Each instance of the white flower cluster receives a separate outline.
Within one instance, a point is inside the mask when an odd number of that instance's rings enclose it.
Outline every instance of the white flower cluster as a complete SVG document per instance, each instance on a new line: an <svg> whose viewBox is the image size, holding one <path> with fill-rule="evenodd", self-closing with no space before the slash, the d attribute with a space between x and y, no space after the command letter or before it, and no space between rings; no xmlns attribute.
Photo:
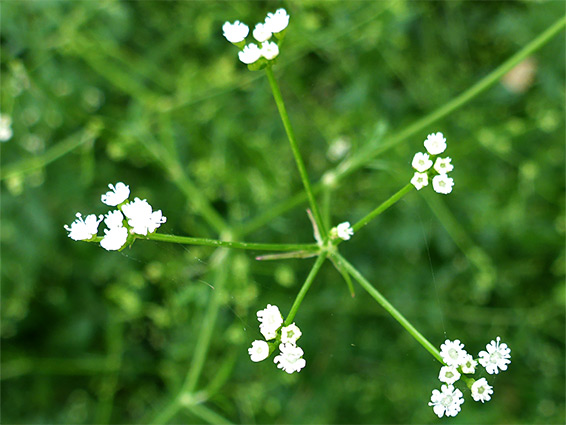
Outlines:
<svg viewBox="0 0 566 425"><path fill-rule="evenodd" d="M444 416L456 416L461 410L460 406L464 403L463 394L460 390L455 388L453 384L460 379L462 374L474 374L478 363L483 366L488 374L497 374L500 370L505 371L510 361L510 350L506 344L500 342L500 336L486 346L486 351L480 351L476 360L464 350L464 344L457 340L452 341L447 340L441 346L440 354L445 364L440 370L439 379L442 383L441 390L433 390L431 400L428 404L433 407L434 413L440 418ZM493 390L485 378L475 380L472 378L467 381L471 391L472 398L483 403L490 400Z"/></svg>
<svg viewBox="0 0 566 425"><path fill-rule="evenodd" d="M411 182L418 191L428 185L429 175L433 174L432 180L433 188L437 193L446 194L450 193L454 184L453 178L448 177L448 173L454 169L450 157L442 158L436 156L442 153L446 148L446 140L441 132L429 134L424 142L424 145L428 153L417 152L412 161L412 167L416 170Z"/></svg>
<svg viewBox="0 0 566 425"><path fill-rule="evenodd" d="M354 233L354 231L349 222L343 222L338 225L330 230L330 238L335 239L339 238L343 240L349 240Z"/></svg>
<svg viewBox="0 0 566 425"><path fill-rule="evenodd" d="M260 322L260 331L266 340L256 340L248 350L250 357L253 362L259 362L264 360L270 355L270 346L266 341L274 340L273 345L279 341L279 346L280 354L274 358L274 363L281 369L290 374L299 371L306 366L306 362L302 357L304 353L302 349L295 344L302 334L299 328L293 323L287 326L283 326L283 318L277 306L268 304L266 308L257 312L257 317Z"/></svg>
<svg viewBox="0 0 566 425"><path fill-rule="evenodd" d="M11 117L5 114L0 114L0 142L4 142L8 141L12 138L13 134L12 127L11 129L12 121Z"/></svg>
<svg viewBox="0 0 566 425"><path fill-rule="evenodd" d="M285 9L280 8L274 13L268 13L263 23L257 23L252 33L253 37L260 45L252 42L246 45L245 40L249 33L249 27L240 21L236 21L233 23L225 22L222 28L224 37L229 41L241 49L238 55L241 62L250 65L255 63L262 58L268 61L275 59L279 53L279 44L273 41L269 41L273 35L280 41L284 38L284 30L287 28L290 18Z"/></svg>
<svg viewBox="0 0 566 425"><path fill-rule="evenodd" d="M145 200L141 200L136 197L132 202L126 202L130 194L129 186L119 181L116 185L109 184L110 190L101 196L101 201L109 206L118 208L109 212L105 216L92 214L83 219L80 213L76 214L77 219L69 226L65 225L64 228L69 232L68 236L74 240L91 240L97 236L99 223L103 220L107 228L104 231L104 236L100 241L100 245L105 249L110 251L119 250L125 246L130 234L146 235L155 231L167 219L162 214L161 210L153 211L151 205Z"/></svg>

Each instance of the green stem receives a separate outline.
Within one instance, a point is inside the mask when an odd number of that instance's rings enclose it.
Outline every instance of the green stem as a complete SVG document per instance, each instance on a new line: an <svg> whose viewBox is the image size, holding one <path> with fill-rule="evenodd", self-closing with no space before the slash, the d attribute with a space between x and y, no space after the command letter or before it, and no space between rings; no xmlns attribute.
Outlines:
<svg viewBox="0 0 566 425"><path fill-rule="evenodd" d="M287 134L296 163L300 173L304 188L306 193L317 224L323 236L326 237L326 233L320 212L318 208L308 176L302 157L298 148L298 145L285 106L280 90L273 73L272 67L268 66L265 70L268 78L279 113Z"/></svg>
<svg viewBox="0 0 566 425"><path fill-rule="evenodd" d="M345 169L338 167L333 171L337 182L366 164L382 153L395 146L404 140L422 131L432 124L469 102L495 84L510 70L520 62L543 46L548 42L566 26L566 17L562 17L532 41L485 77L461 94L424 117L407 126L401 131L388 138L380 147L359 160L353 162ZM238 235L243 236L271 220L275 216L280 215L305 201L305 193L298 193L292 197L275 205L271 209L264 212L244 225L239 230ZM320 181L311 187L314 193L318 192L324 184Z"/></svg>
<svg viewBox="0 0 566 425"><path fill-rule="evenodd" d="M251 250L278 251L315 251L319 249L318 244L278 244L225 241L212 239L189 237L155 233L142 237L138 239L142 239L183 244L232 248L236 249Z"/></svg>
<svg viewBox="0 0 566 425"><path fill-rule="evenodd" d="M359 271L337 252L333 252L334 259L347 269L347 270L354 279L358 281L361 286L396 320L430 353L441 363L444 364L439 352L405 317L387 301L385 297L368 281L364 277Z"/></svg>
<svg viewBox="0 0 566 425"><path fill-rule="evenodd" d="M318 257L314 265L306 279L297 296L292 306L290 311L285 320L284 326L287 326L291 324L305 296L313 282L317 274L325 260L328 254L326 252L322 252Z"/></svg>
<svg viewBox="0 0 566 425"><path fill-rule="evenodd" d="M411 191L414 187L410 182L401 189L389 198L368 214L352 226L355 233L360 229L366 225L372 220L397 202L406 194Z"/></svg>

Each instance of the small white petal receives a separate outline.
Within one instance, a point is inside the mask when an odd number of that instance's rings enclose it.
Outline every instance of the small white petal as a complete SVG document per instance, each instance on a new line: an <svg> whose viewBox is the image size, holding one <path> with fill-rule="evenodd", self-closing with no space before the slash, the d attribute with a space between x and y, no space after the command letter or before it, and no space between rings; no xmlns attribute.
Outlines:
<svg viewBox="0 0 566 425"><path fill-rule="evenodd" d="M437 158L434 165L434 169L440 174L446 174L454 169L454 167L451 163L451 159L450 157L442 158L438 157L440 158Z"/></svg>
<svg viewBox="0 0 566 425"><path fill-rule="evenodd" d="M121 249L127 241L128 233L128 229L124 227L113 227L108 229L104 229L105 235L101 241L100 244L103 248L109 251L113 251Z"/></svg>
<svg viewBox="0 0 566 425"><path fill-rule="evenodd" d="M336 233L338 237L344 240L349 240L354 233L354 231L349 222L344 222L339 224L336 228Z"/></svg>
<svg viewBox="0 0 566 425"><path fill-rule="evenodd" d="M287 343L296 344L296 341L301 337L302 333L299 328L295 325L295 322L290 325L282 328L281 331L281 342L283 343Z"/></svg>
<svg viewBox="0 0 566 425"><path fill-rule="evenodd" d="M432 407L435 414L440 418L444 416L455 416L461 411L461 406L464 402L463 395L461 391L457 389L454 389L453 385L441 385L441 391L435 389L432 392L431 401L427 404Z"/></svg>
<svg viewBox="0 0 566 425"><path fill-rule="evenodd" d="M428 185L428 174L424 173L415 172L413 177L410 182L414 185L417 190L419 190Z"/></svg>
<svg viewBox="0 0 566 425"><path fill-rule="evenodd" d="M262 44L261 51L261 55L268 60L271 60L278 56L279 53L279 49L277 44L273 42L265 42L263 43Z"/></svg>
<svg viewBox="0 0 566 425"><path fill-rule="evenodd" d="M440 371L439 375L439 379L440 381L448 384L452 384L459 380L461 376L461 374L460 374L455 366L443 366Z"/></svg>
<svg viewBox="0 0 566 425"><path fill-rule="evenodd" d="M301 348L293 344L286 343L281 343L279 347L280 351L280 354L274 358L274 363L276 363L278 368L279 368L290 374L295 372L299 372L306 365L306 361L302 357L304 353Z"/></svg>
<svg viewBox="0 0 566 425"><path fill-rule="evenodd" d="M431 155L437 155L443 152L446 148L446 140L441 132L429 134L424 142L424 146Z"/></svg>
<svg viewBox="0 0 566 425"><path fill-rule="evenodd" d="M149 233L153 233L162 223L166 222L166 217L163 216L160 210L153 212L150 204L145 200L141 200L137 197L132 201L122 206L122 211L127 218L129 226L131 226L134 233L142 235L146 235Z"/></svg>
<svg viewBox="0 0 566 425"><path fill-rule="evenodd" d="M464 349L464 344L458 340L451 341L447 339L444 344L441 345L441 349L440 354L445 364L449 366L458 366L462 364L467 358L468 354Z"/></svg>
<svg viewBox="0 0 566 425"><path fill-rule="evenodd" d="M269 30L273 33L278 33L282 31L287 27L289 22L289 18L290 18L285 9L281 8L274 13L268 13L265 20L265 24Z"/></svg>
<svg viewBox="0 0 566 425"><path fill-rule="evenodd" d="M283 318L277 306L268 304L266 308L257 312L257 316L259 321L261 322L260 327L260 332L262 333L266 340L270 340L276 338L276 333L283 323Z"/></svg>
<svg viewBox="0 0 566 425"><path fill-rule="evenodd" d="M452 192L452 188L454 185L453 179L449 177L445 174L441 174L433 177L433 188L437 193L444 194L448 194Z"/></svg>
<svg viewBox="0 0 566 425"><path fill-rule="evenodd" d="M106 214L104 221L105 224L109 229L117 227L123 227L123 223L124 217L122 213L118 210L114 210Z"/></svg>
<svg viewBox="0 0 566 425"><path fill-rule="evenodd" d="M81 214L77 213L76 215L77 219L69 226L65 225L64 228L69 232L68 236L72 239L77 241L80 240L88 240L97 234L99 223L102 221L103 217L101 214L97 219L97 216L93 214L88 215L84 221Z"/></svg>
<svg viewBox="0 0 566 425"><path fill-rule="evenodd" d="M272 35L272 33L266 25L261 23L258 23L255 27L253 31L253 36L257 41L261 43L266 41L270 39Z"/></svg>
<svg viewBox="0 0 566 425"><path fill-rule="evenodd" d="M498 374L500 370L505 371L510 363L510 353L511 351L505 343L500 343L500 337L497 337L496 340L492 340L486 347L486 351L481 351L479 354L479 362L486 370L490 374Z"/></svg>
<svg viewBox="0 0 566 425"><path fill-rule="evenodd" d="M433 163L432 160L429 159L429 155L425 153L417 152L419 153L416 153L412 161L412 166L417 172L422 173L423 173L432 167Z"/></svg>
<svg viewBox="0 0 566 425"><path fill-rule="evenodd" d="M480 401L483 403L490 400L493 393L492 385L491 387L485 378L481 378L473 383L471 389L471 394L475 402L476 401Z"/></svg>
<svg viewBox="0 0 566 425"><path fill-rule="evenodd" d="M120 204L125 201L129 197L130 191L129 186L121 182L117 182L116 186L109 184L108 186L111 190L102 195L101 196L101 201L105 204L111 206L116 206Z"/></svg>

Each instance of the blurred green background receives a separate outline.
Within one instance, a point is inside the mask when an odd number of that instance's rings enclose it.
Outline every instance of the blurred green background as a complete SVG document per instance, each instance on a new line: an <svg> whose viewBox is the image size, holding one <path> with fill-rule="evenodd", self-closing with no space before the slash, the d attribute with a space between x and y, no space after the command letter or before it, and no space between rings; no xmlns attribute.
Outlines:
<svg viewBox="0 0 566 425"><path fill-rule="evenodd" d="M308 366L299 374L285 375L269 361L252 365L246 349L259 335L255 312L271 302L287 313L314 260L255 262L256 252L213 253L214 249L139 241L121 253L107 252L96 245L71 241L63 228L77 212L102 214L109 210L98 201L108 183L127 182L134 196L145 198L168 219L158 232L217 238L220 234L202 218L190 180L234 230L301 191L302 187L264 72L250 72L237 60L237 50L221 36L222 23L238 19L252 26L281 6L292 16L275 70L312 181L355 154L378 148L382 142L476 83L564 14L564 2L413 2L303 1L297 2L1 1L1 112L12 117L13 138L1 145L2 423L146 423L176 396L193 359L209 304L218 303L218 315L198 386L204 409L182 408L169 420L174 423L217 422L215 414L239 423L565 423L564 156L564 35L563 31L507 77L468 104L387 151L325 193L329 222L356 221L404 185L412 176L410 162L429 132L443 131L454 166L455 191L445 198L429 189L411 193L344 244L340 251L435 345L458 337L474 355L498 335L513 349L509 371L489 379L495 390L491 403L473 403L469 393L458 417L439 420L427 406L440 365L359 287L352 300L340 275L326 263L296 316ZM276 243L313 242L303 203L253 227L244 240Z"/></svg>

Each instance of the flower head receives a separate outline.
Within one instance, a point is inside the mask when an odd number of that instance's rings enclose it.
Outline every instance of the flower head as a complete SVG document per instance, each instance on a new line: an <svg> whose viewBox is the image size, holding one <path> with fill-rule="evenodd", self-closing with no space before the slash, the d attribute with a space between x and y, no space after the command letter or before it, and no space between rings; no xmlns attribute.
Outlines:
<svg viewBox="0 0 566 425"><path fill-rule="evenodd" d="M266 25L262 23L257 23L253 31L253 36L257 41L261 43L266 41L270 39L272 35L272 31L270 31L269 27Z"/></svg>
<svg viewBox="0 0 566 425"><path fill-rule="evenodd" d="M126 242L128 237L128 229L124 227L120 226L110 227L108 229L104 229L105 236L103 238L100 242L100 245L105 249L109 251L113 251L118 250L122 248Z"/></svg>
<svg viewBox="0 0 566 425"><path fill-rule="evenodd" d="M463 373L467 374L471 374L475 373L475 369L477 365L477 361L473 359L472 355L467 354L469 355L466 355L461 364L461 369Z"/></svg>
<svg viewBox="0 0 566 425"><path fill-rule="evenodd" d="M276 331L280 328L283 323L283 318L277 306L272 305L268 304L266 308L257 312L257 316L259 321L261 322L260 327L260 332L262 333L266 340L270 340L276 338Z"/></svg>
<svg viewBox="0 0 566 425"><path fill-rule="evenodd" d="M281 341L284 343L296 344L296 341L301 337L302 333L299 328L295 325L295 322L290 325L282 328L281 331Z"/></svg>
<svg viewBox="0 0 566 425"><path fill-rule="evenodd" d="M511 351L505 343L500 343L500 337L497 337L495 341L493 339L486 347L486 351L481 351L479 354L479 362L486 370L490 374L498 374L499 369L503 371L507 370L507 365L511 363L510 358L511 358L510 353Z"/></svg>
<svg viewBox="0 0 566 425"><path fill-rule="evenodd" d="M452 385L441 385L441 391L435 389L432 392L431 401L427 404L433 407L434 412L440 419L444 416L455 416L460 412L461 408L460 406L464 403L463 394L459 389L455 389Z"/></svg>
<svg viewBox="0 0 566 425"><path fill-rule="evenodd" d="M101 201L105 204L111 206L116 206L120 204L126 200L129 196L130 192L129 186L119 181L115 186L111 184L107 186L112 190L107 192L101 196Z"/></svg>
<svg viewBox="0 0 566 425"><path fill-rule="evenodd" d="M263 42L260 51L262 56L268 60L271 60L278 56L279 52L279 49L277 44L273 42Z"/></svg>
<svg viewBox="0 0 566 425"><path fill-rule="evenodd" d="M5 142L11 139L13 135L13 132L11 127L12 121L11 117L5 114L0 114L0 142Z"/></svg>
<svg viewBox="0 0 566 425"><path fill-rule="evenodd" d="M493 393L492 385L491 387L485 378L481 378L473 383L471 389L471 394L475 402L476 401L480 401L483 403L490 400Z"/></svg>
<svg viewBox="0 0 566 425"><path fill-rule="evenodd" d="M224 24L222 28L224 37L231 43L238 43L242 41L246 38L249 33L249 29L247 25L244 24L239 21L235 21L233 24L227 21Z"/></svg>
<svg viewBox="0 0 566 425"><path fill-rule="evenodd" d="M280 354L274 358L274 363L276 363L278 368L282 369L286 372L290 374L294 372L298 372L306 366L306 361L302 357L304 353L302 349L294 344L286 343L279 344Z"/></svg>
<svg viewBox="0 0 566 425"><path fill-rule="evenodd" d="M150 204L145 200L141 200L137 197L132 201L122 206L122 211L128 219L128 224L131 226L134 233L142 235L146 235L155 231L160 225L166 221L166 217L163 217L161 210L153 212Z"/></svg>
<svg viewBox="0 0 566 425"><path fill-rule="evenodd" d="M289 18L290 18L285 9L281 8L274 13L268 13L265 22L266 27L273 33L278 33L282 31L287 27L289 22Z"/></svg>
<svg viewBox="0 0 566 425"><path fill-rule="evenodd" d="M456 367L457 366L443 366L440 371L439 375L439 379L440 381L448 384L452 384L457 381L461 376Z"/></svg>
<svg viewBox="0 0 566 425"><path fill-rule="evenodd" d="M457 366L461 364L465 361L468 354L464 349L464 344L457 340L451 341L447 339L444 344L441 345L441 349L440 354L445 364L449 366Z"/></svg>
<svg viewBox="0 0 566 425"><path fill-rule="evenodd" d="M248 349L248 352L252 361L255 362L259 362L265 360L269 355L269 346L266 341L261 340L257 340L252 343L252 347Z"/></svg>
<svg viewBox="0 0 566 425"><path fill-rule="evenodd" d="M415 172L413 177L410 182L414 185L417 190L419 190L428 185L428 174L424 173Z"/></svg>
<svg viewBox="0 0 566 425"><path fill-rule="evenodd" d="M91 239L96 233L97 235L99 223L102 221L103 217L101 214L98 218L95 214L89 214L84 221L80 213L75 214L77 218L70 226L64 225L65 230L69 232L68 236L75 241Z"/></svg>
<svg viewBox="0 0 566 425"><path fill-rule="evenodd" d="M349 222L344 222L339 224L336 228L336 233L339 238L343 240L349 240L354 233L354 231Z"/></svg>
<svg viewBox="0 0 566 425"><path fill-rule="evenodd" d="M257 61L261 56L261 51L257 45L253 43L249 43L251 44L246 45L243 50L238 53L240 61L246 64L251 64Z"/></svg>
<svg viewBox="0 0 566 425"><path fill-rule="evenodd" d="M433 177L433 181L432 181L435 192L443 194L449 194L452 190L454 183L453 179L449 177L445 174L440 174Z"/></svg>
<svg viewBox="0 0 566 425"><path fill-rule="evenodd" d="M454 167L451 163L451 159L450 157L442 158L438 157L435 162L434 165L434 169L440 174L446 174L454 169Z"/></svg>
<svg viewBox="0 0 566 425"><path fill-rule="evenodd" d="M432 160L429 159L429 155L425 153L417 152L419 153L416 153L412 161L412 167L420 173L423 173L432 167L433 163Z"/></svg>
<svg viewBox="0 0 566 425"><path fill-rule="evenodd" d="M424 145L430 155L437 155L443 152L446 148L446 140L441 132L436 132L438 133L429 134L424 142Z"/></svg>
<svg viewBox="0 0 566 425"><path fill-rule="evenodd" d="M123 221L124 217L122 213L118 210L113 210L106 214L104 221L105 224L109 229L117 227L123 227Z"/></svg>

